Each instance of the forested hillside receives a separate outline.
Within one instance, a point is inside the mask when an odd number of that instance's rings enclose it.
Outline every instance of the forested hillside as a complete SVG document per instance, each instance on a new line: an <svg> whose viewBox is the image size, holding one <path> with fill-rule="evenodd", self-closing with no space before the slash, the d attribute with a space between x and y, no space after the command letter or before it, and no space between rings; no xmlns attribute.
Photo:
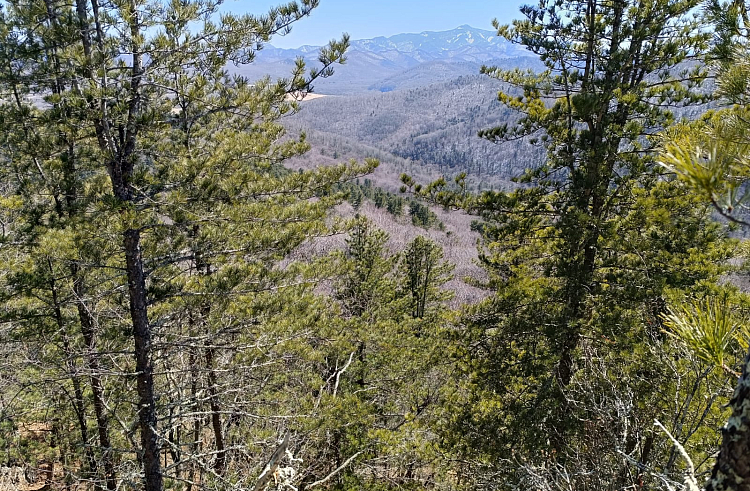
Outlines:
<svg viewBox="0 0 750 491"><path fill-rule="evenodd" d="M750 168L750 4L743 0L544 0L520 10L516 21L490 32L470 28L352 41L346 35L323 46L284 51L268 45L318 8L318 0L301 0L251 14L233 13L211 0L73 0L8 0L0 15L0 491L59 490L301 491L306 490L580 491L623 490L747 491L750 486L750 296L736 285L747 284L748 243L732 237L747 233Z"/></svg>
<svg viewBox="0 0 750 491"><path fill-rule="evenodd" d="M477 137L478 130L517 120L519 114L497 102L497 92L505 86L501 82L476 74L457 78L447 82L384 93L370 93L354 96L338 96L324 97L303 103L301 111L285 123L294 129L313 128L315 132L343 137L372 146L401 158L427 165L437 166L438 171L450 175L467 172L476 178L509 182L510 178L540 164L544 157L543 149L537 148L522 140L499 146Z"/></svg>

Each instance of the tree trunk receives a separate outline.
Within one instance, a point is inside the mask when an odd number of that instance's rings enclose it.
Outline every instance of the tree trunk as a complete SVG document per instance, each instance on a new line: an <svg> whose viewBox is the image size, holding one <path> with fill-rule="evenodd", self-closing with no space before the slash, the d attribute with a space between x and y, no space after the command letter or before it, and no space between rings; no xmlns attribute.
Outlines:
<svg viewBox="0 0 750 491"><path fill-rule="evenodd" d="M742 373L739 379L730 403L732 414L722 430L722 442L719 455L715 463L711 477L706 486L706 491L750 491L750 349L745 358Z"/></svg>
<svg viewBox="0 0 750 491"><path fill-rule="evenodd" d="M161 491L163 487L163 480L159 456L160 448L157 426L156 404L154 393L151 329L148 321L145 278L140 245L140 230L129 229L124 232L124 248L126 256L126 265L135 350L138 403L138 414L142 447L141 451L145 477L145 491Z"/></svg>
<svg viewBox="0 0 750 491"><path fill-rule="evenodd" d="M85 402L79 378L74 372L75 368L72 361L70 345L66 335L63 333L63 346L71 360L68 364L68 368L73 386L74 392L74 411L76 415L85 458L91 478L94 482L94 490L98 491L102 489L99 484L97 462L91 447L88 441L88 431L85 410Z"/></svg>
<svg viewBox="0 0 750 491"><path fill-rule="evenodd" d="M193 404L193 409L196 414L200 411L200 406L198 400L198 359L196 347L190 347L189 361L190 365L191 383L191 404ZM200 439L200 433L201 425L200 418L196 415L193 421L191 450L193 455L197 455L201 450ZM195 479L196 461L190 461L190 469L187 487L187 491L192 491L193 483ZM193 323L192 316L189 322Z"/></svg>
<svg viewBox="0 0 750 491"><path fill-rule="evenodd" d="M214 367L214 352L213 348L207 348L205 356L208 373L208 388L213 432L214 433L217 456L214 464L214 468L219 475L223 475L226 464L226 452L224 442L217 388L217 379Z"/></svg>
<svg viewBox="0 0 750 491"><path fill-rule="evenodd" d="M88 441L88 431L85 410L85 402L79 377L76 373L77 370L75 364L67 334L58 297L56 283L54 279L54 271L51 264L48 259L48 263L52 279L50 285L56 322L62 336L63 347L66 352L67 358L66 367L70 376L74 391L74 410L76 414L84 453L89 470L90 475L94 482L94 489L97 491L101 489L97 474L97 462Z"/></svg>
<svg viewBox="0 0 750 491"><path fill-rule="evenodd" d="M102 453L102 461L104 469L107 490L113 491L117 488L116 477L112 452L113 452L109 433L108 420L105 413L104 388L100 374L99 356L96 352L96 342L94 329L95 321L84 301L85 288L78 270L78 265L74 263L71 267L74 278L74 292L76 296L76 304L81 325L81 329L86 349L86 355L88 367L91 373L90 377L92 394L99 439Z"/></svg>

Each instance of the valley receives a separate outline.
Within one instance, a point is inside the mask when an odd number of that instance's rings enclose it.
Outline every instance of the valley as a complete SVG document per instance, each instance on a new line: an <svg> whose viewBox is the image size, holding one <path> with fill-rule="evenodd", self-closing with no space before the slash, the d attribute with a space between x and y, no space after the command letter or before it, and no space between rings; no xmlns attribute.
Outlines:
<svg viewBox="0 0 750 491"><path fill-rule="evenodd" d="M478 73L483 64L510 69L542 69L541 63L524 50L497 37L490 31L461 26L449 31L399 35L387 38L353 41L345 64L337 68L335 76L315 83L313 92L303 100L299 113L283 121L291 133L306 132L315 149L310 159L320 152L360 159L372 157L382 161L377 180L390 189L398 189L400 172L415 172L415 167L423 167L429 176L444 175L451 177L466 171L473 190L512 188L511 178L538 164L543 157L543 151L530 145L524 140L496 145L475 136L479 130L515 121L517 115L497 102L497 91L509 89L503 83ZM295 50L284 50L266 47L251 66L235 68L236 73L253 78L269 74L273 77L287 76L297 56L313 64L319 48L306 46Z"/></svg>

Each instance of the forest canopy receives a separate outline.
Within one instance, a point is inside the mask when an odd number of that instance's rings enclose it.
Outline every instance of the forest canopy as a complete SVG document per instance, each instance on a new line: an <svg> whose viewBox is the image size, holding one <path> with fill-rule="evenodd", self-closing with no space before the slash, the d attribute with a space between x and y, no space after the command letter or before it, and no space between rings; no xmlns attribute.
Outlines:
<svg viewBox="0 0 750 491"><path fill-rule="evenodd" d="M470 191L465 173L427 183L402 175L402 196L359 182L379 165L374 159L298 168L311 148L305 135L284 124L318 82L346 62L348 35L325 46L312 66L298 59L286 78L251 80L231 68L253 62L257 52L319 6L317 0L290 2L259 15L226 13L213 0L73 0L9 0L0 13L0 489L185 490L421 489L460 490L750 489L750 374L748 298L743 289L747 220L750 74L748 5L741 0L546 0L521 8L518 21L495 26L498 35L538 56L542 70L484 66L481 73L500 81L498 125L481 131L478 138L530 152L525 172L519 163L478 166L480 175L502 167L516 172L513 190ZM481 272L463 281L479 292L470 303L455 302L456 263L434 237L452 234L441 220L452 213L472 217ZM391 220L412 231L397 250L379 223ZM462 157L455 151L429 140L429 154ZM428 150L398 148L403 157ZM366 216L367 199L381 215Z"/></svg>

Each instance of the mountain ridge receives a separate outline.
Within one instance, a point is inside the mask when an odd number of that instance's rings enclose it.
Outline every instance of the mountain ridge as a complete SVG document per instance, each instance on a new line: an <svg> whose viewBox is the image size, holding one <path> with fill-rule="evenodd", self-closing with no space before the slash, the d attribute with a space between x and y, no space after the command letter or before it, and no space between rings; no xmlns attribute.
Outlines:
<svg viewBox="0 0 750 491"><path fill-rule="evenodd" d="M479 50L483 48L492 50L488 59L497 58L529 56L535 55L497 36L493 31L476 28L465 24L447 31L423 31L419 33L402 33L386 36L354 40L350 41L350 51L359 51L379 53L395 50L404 53L424 53L437 59L449 52L458 50L470 46ZM269 43L258 54L258 58L288 58L300 56L306 58L318 52L322 46L308 45L303 45L297 48L278 48Z"/></svg>
<svg viewBox="0 0 750 491"><path fill-rule="evenodd" d="M405 33L351 41L346 64L336 67L337 72L334 77L316 82L315 87L317 92L334 95L350 95L384 88L393 89L392 84L382 82L428 63L441 63L444 69L434 80L426 70L422 75L424 84L440 82L466 74L467 63L478 72L480 66L500 59L509 60L517 59L519 63L507 62L503 65L526 65L533 54L498 36L492 31L473 28L467 24L447 31L424 31L420 33ZM316 64L320 46L304 45L294 49L282 48L267 45L257 53L253 64L232 68L236 72L255 80L269 74L272 78L287 77L291 72L296 58L303 58L311 67Z"/></svg>

